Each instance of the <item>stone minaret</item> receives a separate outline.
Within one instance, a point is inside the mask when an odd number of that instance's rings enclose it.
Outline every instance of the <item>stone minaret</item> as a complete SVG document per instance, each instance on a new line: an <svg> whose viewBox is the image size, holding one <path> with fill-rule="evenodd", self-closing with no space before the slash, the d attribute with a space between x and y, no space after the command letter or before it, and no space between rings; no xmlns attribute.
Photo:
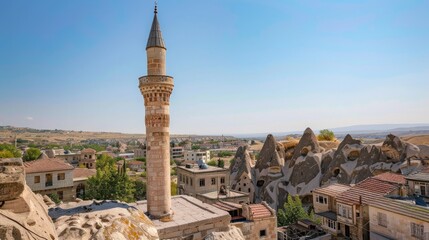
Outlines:
<svg viewBox="0 0 429 240"><path fill-rule="evenodd" d="M169 108L169 100L174 86L172 77L166 75L166 48L162 36L159 23L157 19L157 9L155 5L154 17L146 48L147 56L147 76L139 77L139 87L144 98L147 147L147 208L151 217L158 218L168 217L172 214L171 210L170 159L170 140L169 125L170 121Z"/></svg>

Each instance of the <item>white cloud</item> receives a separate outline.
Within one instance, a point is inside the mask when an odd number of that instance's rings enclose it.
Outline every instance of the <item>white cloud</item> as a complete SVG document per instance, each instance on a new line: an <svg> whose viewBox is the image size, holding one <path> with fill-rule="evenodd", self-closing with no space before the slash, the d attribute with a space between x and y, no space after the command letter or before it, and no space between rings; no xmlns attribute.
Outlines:
<svg viewBox="0 0 429 240"><path fill-rule="evenodd" d="M32 121L33 119L33 117L27 117L25 118L29 121Z"/></svg>

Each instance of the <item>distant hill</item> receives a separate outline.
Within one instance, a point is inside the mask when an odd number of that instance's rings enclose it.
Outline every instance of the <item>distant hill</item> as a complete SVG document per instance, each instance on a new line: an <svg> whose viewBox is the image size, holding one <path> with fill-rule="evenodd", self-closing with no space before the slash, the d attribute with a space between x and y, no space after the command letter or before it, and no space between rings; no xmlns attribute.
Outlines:
<svg viewBox="0 0 429 240"><path fill-rule="evenodd" d="M356 125L344 127L328 128L334 132L336 136L341 138L347 134L350 134L357 138L375 138L384 137L390 133L400 136L408 135L429 134L429 123L423 123L419 124L378 124ZM252 133L250 134L231 134L235 137L242 138L251 138L264 139L269 133ZM305 129L300 130L285 132L275 132L270 133L277 137L282 137L290 135L301 135ZM316 134L320 131L317 129L313 129Z"/></svg>

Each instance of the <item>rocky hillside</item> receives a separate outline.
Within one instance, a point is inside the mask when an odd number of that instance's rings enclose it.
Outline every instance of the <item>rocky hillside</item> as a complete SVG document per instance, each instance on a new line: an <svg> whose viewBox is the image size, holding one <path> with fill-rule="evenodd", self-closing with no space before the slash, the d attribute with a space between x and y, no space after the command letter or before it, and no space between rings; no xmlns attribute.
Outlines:
<svg viewBox="0 0 429 240"><path fill-rule="evenodd" d="M330 143L319 142L311 129L307 127L298 143L294 140L278 143L272 135L268 135L261 150L258 161L254 164L247 147L240 147L237 152L234 163L230 168L231 172L231 188L237 190L248 190L254 202L266 201L275 209L282 206L289 194L302 196L304 202L311 202L311 190L323 185L336 182L346 184L352 184L386 171L401 173L405 175L417 170L425 164L429 164L429 145L416 145L404 141L393 135L388 135L382 144L363 144L360 140L354 139L351 135L347 135L340 143Z"/></svg>

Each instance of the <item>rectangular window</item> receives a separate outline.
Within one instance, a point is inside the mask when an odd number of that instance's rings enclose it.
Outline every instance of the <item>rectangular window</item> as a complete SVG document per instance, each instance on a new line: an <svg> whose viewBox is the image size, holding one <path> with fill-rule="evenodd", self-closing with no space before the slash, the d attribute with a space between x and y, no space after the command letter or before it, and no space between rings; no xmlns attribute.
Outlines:
<svg viewBox="0 0 429 240"><path fill-rule="evenodd" d="M318 199L319 197L319 203L322 203L323 205L324 201L323 200L323 196L319 196Z"/></svg>
<svg viewBox="0 0 429 240"><path fill-rule="evenodd" d="M424 226L420 224L412 223L411 224L411 235L417 238L418 239L423 239L424 235Z"/></svg>
<svg viewBox="0 0 429 240"><path fill-rule="evenodd" d="M324 204L327 204L327 199L328 198L324 197Z"/></svg>
<svg viewBox="0 0 429 240"><path fill-rule="evenodd" d="M225 177L221 177L221 178L220 182L221 180L221 184L224 184L225 182Z"/></svg>
<svg viewBox="0 0 429 240"><path fill-rule="evenodd" d="M377 215L378 225L385 227L387 227L387 215L383 213L378 212Z"/></svg>
<svg viewBox="0 0 429 240"><path fill-rule="evenodd" d="M185 182L188 186L188 176L186 176L185 178L186 180Z"/></svg>
<svg viewBox="0 0 429 240"><path fill-rule="evenodd" d="M211 178L211 184L214 185L216 184L216 178Z"/></svg>
<svg viewBox="0 0 429 240"><path fill-rule="evenodd" d="M200 179L199 182L200 187L206 186L205 185L205 179Z"/></svg>
<svg viewBox="0 0 429 240"><path fill-rule="evenodd" d="M332 220L328 219L327 220L326 225L330 228L335 230L336 228L336 222Z"/></svg>
<svg viewBox="0 0 429 240"><path fill-rule="evenodd" d="M34 183L40 183L40 176L34 176Z"/></svg>
<svg viewBox="0 0 429 240"><path fill-rule="evenodd" d="M265 230L260 230L260 237L264 237L268 234L266 234L266 230L264 229Z"/></svg>
<svg viewBox="0 0 429 240"><path fill-rule="evenodd" d="M57 180L65 180L65 173L58 173L57 178Z"/></svg>
<svg viewBox="0 0 429 240"><path fill-rule="evenodd" d="M194 179L190 178L190 185L193 186L193 180Z"/></svg>

